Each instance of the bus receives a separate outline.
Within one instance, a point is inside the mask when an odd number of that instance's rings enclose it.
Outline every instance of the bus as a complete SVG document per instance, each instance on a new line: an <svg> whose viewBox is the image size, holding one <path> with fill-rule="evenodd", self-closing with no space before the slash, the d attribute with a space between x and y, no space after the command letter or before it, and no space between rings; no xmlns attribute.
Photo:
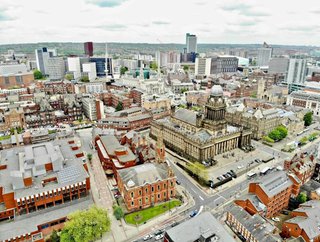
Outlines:
<svg viewBox="0 0 320 242"><path fill-rule="evenodd" d="M257 174L253 172L248 172L247 174L247 178L250 179L251 179L257 176Z"/></svg>
<svg viewBox="0 0 320 242"><path fill-rule="evenodd" d="M268 174L269 170L270 172L270 167L265 167L265 168L261 170L260 175L264 175Z"/></svg>

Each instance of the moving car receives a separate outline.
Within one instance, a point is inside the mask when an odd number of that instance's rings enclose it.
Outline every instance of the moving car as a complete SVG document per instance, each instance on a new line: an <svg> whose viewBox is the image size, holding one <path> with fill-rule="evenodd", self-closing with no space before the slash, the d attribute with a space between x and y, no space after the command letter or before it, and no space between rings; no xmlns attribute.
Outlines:
<svg viewBox="0 0 320 242"><path fill-rule="evenodd" d="M195 211L192 211L190 215L189 215L191 218L197 215L198 211L197 210L193 210Z"/></svg>

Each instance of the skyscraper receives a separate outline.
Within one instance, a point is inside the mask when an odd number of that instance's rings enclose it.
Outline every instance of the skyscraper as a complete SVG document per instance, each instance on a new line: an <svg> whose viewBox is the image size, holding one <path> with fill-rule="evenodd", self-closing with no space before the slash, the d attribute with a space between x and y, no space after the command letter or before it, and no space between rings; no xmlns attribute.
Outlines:
<svg viewBox="0 0 320 242"><path fill-rule="evenodd" d="M50 50L45 47L44 47L40 49L36 49L35 52L37 65L37 69L41 71L43 75L47 75L47 71L48 59L51 57L56 56L56 50Z"/></svg>
<svg viewBox="0 0 320 242"><path fill-rule="evenodd" d="M266 66L268 65L270 60L272 56L272 52L273 50L265 41L261 49L260 47L258 51L257 65L260 66Z"/></svg>
<svg viewBox="0 0 320 242"><path fill-rule="evenodd" d="M187 33L186 36L186 41L187 53L197 53L197 36L193 34Z"/></svg>
<svg viewBox="0 0 320 242"><path fill-rule="evenodd" d="M296 57L298 58L290 58L286 81L289 84L302 84L305 82L307 70L307 60L302 58Z"/></svg>
<svg viewBox="0 0 320 242"><path fill-rule="evenodd" d="M90 57L93 56L93 42L86 42L85 41L84 46L85 55L90 56Z"/></svg>
<svg viewBox="0 0 320 242"><path fill-rule="evenodd" d="M112 59L113 58L109 57L107 44L106 42L106 46L105 61L105 71L107 76L112 76L112 78L114 73L113 68L113 64Z"/></svg>
<svg viewBox="0 0 320 242"><path fill-rule="evenodd" d="M64 57L50 57L49 59L48 57L47 70L47 74L51 80L56 80L63 79L65 74L65 62L63 58Z"/></svg>

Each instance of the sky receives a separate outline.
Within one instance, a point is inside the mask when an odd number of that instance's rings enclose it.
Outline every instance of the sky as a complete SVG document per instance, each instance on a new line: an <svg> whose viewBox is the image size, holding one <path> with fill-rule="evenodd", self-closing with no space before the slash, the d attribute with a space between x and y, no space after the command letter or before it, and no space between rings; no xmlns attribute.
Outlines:
<svg viewBox="0 0 320 242"><path fill-rule="evenodd" d="M185 43L185 34L190 33L198 35L198 43L215 43L238 44L261 43L265 41L269 44L308 45L319 45L320 39L320 0L314 0L269 0L265 1L259 0L0 0L0 44L48 42L83 42L87 41L102 42L151 43Z"/></svg>

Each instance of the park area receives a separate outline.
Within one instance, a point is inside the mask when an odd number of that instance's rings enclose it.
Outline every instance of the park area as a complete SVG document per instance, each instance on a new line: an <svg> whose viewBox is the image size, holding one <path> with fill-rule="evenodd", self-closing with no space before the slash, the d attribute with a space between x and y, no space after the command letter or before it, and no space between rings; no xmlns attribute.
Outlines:
<svg viewBox="0 0 320 242"><path fill-rule="evenodd" d="M140 211L135 212L125 215L125 220L127 223L135 225L142 224L151 219L168 211L176 207L181 205L181 201L179 200L173 200L166 202Z"/></svg>

